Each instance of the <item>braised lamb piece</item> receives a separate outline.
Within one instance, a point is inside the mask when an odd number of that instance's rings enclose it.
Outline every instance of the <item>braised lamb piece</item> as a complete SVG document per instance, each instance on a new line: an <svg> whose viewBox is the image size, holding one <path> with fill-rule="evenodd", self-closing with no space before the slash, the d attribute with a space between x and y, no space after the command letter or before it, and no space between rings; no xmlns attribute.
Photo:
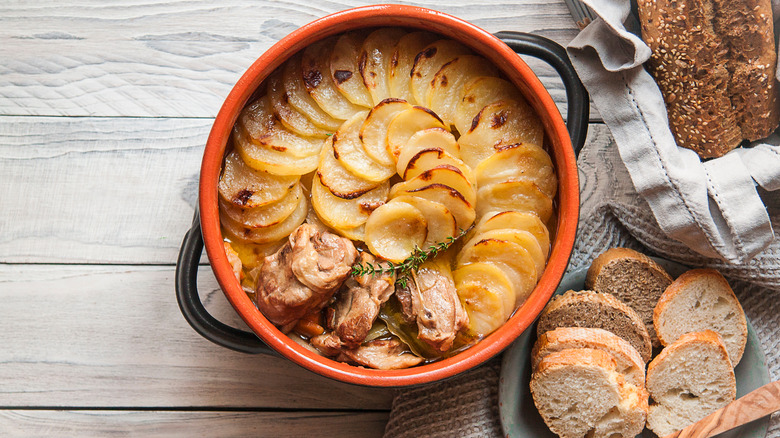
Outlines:
<svg viewBox="0 0 780 438"><path fill-rule="evenodd" d="M377 339L368 342L353 350L344 349L336 360L350 362L371 368L384 370L408 368L419 364L424 360L405 349L407 348L399 339Z"/></svg>
<svg viewBox="0 0 780 438"><path fill-rule="evenodd" d="M328 232L318 230L314 225L302 224L289 237L293 253L291 268L298 280L315 291L322 293L332 292L338 288L349 274L357 256L357 252L352 241Z"/></svg>

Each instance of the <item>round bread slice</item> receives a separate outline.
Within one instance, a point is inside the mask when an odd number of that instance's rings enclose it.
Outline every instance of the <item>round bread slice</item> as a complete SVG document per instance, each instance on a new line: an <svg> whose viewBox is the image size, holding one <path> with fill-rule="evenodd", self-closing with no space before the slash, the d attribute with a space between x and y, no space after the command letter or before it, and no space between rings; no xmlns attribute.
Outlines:
<svg viewBox="0 0 780 438"><path fill-rule="evenodd" d="M650 337L642 320L635 311L610 294L604 294L591 291L574 291L570 290L552 300L542 312L537 327L537 334L539 335L559 327L585 327L600 328L611 332L627 341L638 351L644 362L649 361L653 352Z"/></svg>
<svg viewBox="0 0 780 438"><path fill-rule="evenodd" d="M587 273L585 287L600 293L610 293L636 311L643 320L650 335L654 348L661 345L657 338L653 326L653 311L660 297L673 280L669 274L658 264L647 256L631 249L625 248L611 248L597 257L593 262Z"/></svg>
<svg viewBox="0 0 780 438"><path fill-rule="evenodd" d="M734 400L736 396L736 383L733 368L726 349L720 336L713 330L683 334L678 340L668 346L649 364L647 374L647 388L653 401L649 408L647 426L659 436L665 436L694 423Z"/></svg>
<svg viewBox="0 0 780 438"><path fill-rule="evenodd" d="M685 333L712 330L721 335L734 367L741 361L747 340L747 324L744 312L738 300L728 282L718 271L710 269L697 269L686 272L676 279L664 292L654 310L653 321L661 345L669 345Z"/></svg>
<svg viewBox="0 0 780 438"><path fill-rule="evenodd" d="M615 360L618 372L624 376L627 382L639 387L645 387L645 364L637 350L624 339L608 331L598 328L561 327L542 334L537 340L532 351L532 369L536 369L540 361L550 354L569 348L590 348L599 350L609 353Z"/></svg>
<svg viewBox="0 0 780 438"><path fill-rule="evenodd" d="M561 350L551 354L542 359L530 382L530 390L537 409L550 430L563 438L579 438L583 436L634 437L644 429L647 412L647 394L644 389L625 382L622 375L617 372L615 361L610 354L600 350L583 348Z"/></svg>

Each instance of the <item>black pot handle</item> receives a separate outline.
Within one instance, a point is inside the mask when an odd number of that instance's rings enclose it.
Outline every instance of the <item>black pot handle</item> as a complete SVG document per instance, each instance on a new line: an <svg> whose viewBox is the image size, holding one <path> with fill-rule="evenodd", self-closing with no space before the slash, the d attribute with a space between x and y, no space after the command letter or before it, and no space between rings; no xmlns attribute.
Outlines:
<svg viewBox="0 0 780 438"><path fill-rule="evenodd" d="M504 31L494 34L517 53L533 56L546 62L554 68L561 78L566 90L568 106L566 123L575 153L577 156L585 142L589 120L589 97L587 91L578 77L564 48L555 42L542 36L520 32L510 31Z"/></svg>
<svg viewBox="0 0 780 438"><path fill-rule="evenodd" d="M253 333L231 327L215 319L205 308L200 299L197 288L197 275L199 262L203 247L203 241L198 211L196 208L191 229L185 234L178 258L175 279L176 296L181 312L193 329L206 339L218 345L243 353L279 355L264 343Z"/></svg>

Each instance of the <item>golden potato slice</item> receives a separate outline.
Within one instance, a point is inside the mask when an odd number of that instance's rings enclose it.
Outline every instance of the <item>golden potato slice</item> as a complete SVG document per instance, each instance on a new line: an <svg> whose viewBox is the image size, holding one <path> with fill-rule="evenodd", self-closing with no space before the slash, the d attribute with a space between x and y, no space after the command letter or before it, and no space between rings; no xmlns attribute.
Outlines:
<svg viewBox="0 0 780 438"><path fill-rule="evenodd" d="M480 186L504 181L526 179L533 181L547 196L554 198L557 192L557 179L551 158L545 150L537 145L526 143L519 143L502 146L497 149L494 154L482 161L475 169L474 173Z"/></svg>
<svg viewBox="0 0 780 438"><path fill-rule="evenodd" d="M430 44L417 54L410 74L411 80L410 87L415 101L425 103L428 90L435 75L441 68L445 64L460 55L470 54L472 52L467 47L453 40L447 39L441 39Z"/></svg>
<svg viewBox="0 0 780 438"><path fill-rule="evenodd" d="M443 204L418 197L403 195L392 199L389 203L398 202L404 202L413 206L419 210L425 218L427 223L427 235L424 243L420 248L425 249L435 244L447 241L449 237L453 237L458 235L458 228L454 216Z"/></svg>
<svg viewBox="0 0 780 438"><path fill-rule="evenodd" d="M501 292L490 289L478 283L467 283L456 287L457 294L462 305L468 316L468 324L466 328L468 333L480 337L487 336L501 326L506 320L502 301Z"/></svg>
<svg viewBox="0 0 780 438"><path fill-rule="evenodd" d="M288 102L290 106L305 116L315 125L332 132L338 129L344 119L338 119L333 117L320 108L318 104L309 94L304 84L301 72L301 54L296 54L284 64L283 79L284 88L288 97Z"/></svg>
<svg viewBox="0 0 780 438"><path fill-rule="evenodd" d="M484 107L500 100L511 99L522 99L522 95L515 85L504 79L492 76L481 77L475 78L465 84L459 96L459 100L455 108L454 117L455 126L461 134L468 132L471 128L473 120Z"/></svg>
<svg viewBox="0 0 780 438"><path fill-rule="evenodd" d="M332 143L332 136L326 140L321 153L319 165L317 172L321 182L332 193L336 196L345 199L352 199L362 195L378 186L381 183L372 181L366 180L351 173L335 158Z"/></svg>
<svg viewBox="0 0 780 438"><path fill-rule="evenodd" d="M268 205L278 201L286 196L299 180L299 176L278 176L251 168L242 160L237 151L233 150L225 159L223 170L218 186L218 190L221 198L238 208L254 208Z"/></svg>
<svg viewBox="0 0 780 438"><path fill-rule="evenodd" d="M280 152L296 158L304 158L319 154L322 144L322 138L303 137L288 130L274 115L269 98L264 96L242 110L236 124L242 128L248 140L257 145L276 152Z"/></svg>
<svg viewBox="0 0 780 438"><path fill-rule="evenodd" d="M308 207L308 203L305 198L301 199L293 213L280 223L268 227L260 228L249 228L241 224L234 221L223 212L220 212L220 221L223 228L229 233L232 240L262 244L277 241L291 234L297 227L303 223L306 218Z"/></svg>
<svg viewBox="0 0 780 438"><path fill-rule="evenodd" d="M538 215L532 212L505 211L494 214L488 214L481 218L474 228L474 234L484 232L496 229L510 228L528 231L536 238L542 249L545 259L548 257L550 249L550 238L548 229L541 220Z"/></svg>
<svg viewBox="0 0 780 438"><path fill-rule="evenodd" d="M488 105L481 110L475 118L471 129L460 137L458 141L461 151L461 159L473 168L482 161L495 153L498 148L504 145L520 143L542 144L544 134L541 122L536 114L524 100L512 99L499 101Z"/></svg>
<svg viewBox="0 0 780 438"><path fill-rule="evenodd" d="M365 242L371 252L377 256L393 262L401 262L412 254L415 248L422 248L427 236L427 222L423 214L416 207L404 202L390 202L379 207L371 214L366 223Z"/></svg>
<svg viewBox="0 0 780 438"><path fill-rule="evenodd" d="M361 178L371 181L380 182L386 180L395 174L395 166L386 166L373 160L367 155L360 139L359 132L368 113L367 111L362 111L357 113L343 124L333 136L333 143L334 155L339 162L348 170L353 174Z"/></svg>
<svg viewBox="0 0 780 438"><path fill-rule="evenodd" d="M407 180L415 177L425 171L442 165L448 165L458 168L474 187L476 183L471 168L467 166L464 162L439 148L429 148L420 151L410 158L401 176ZM399 155L399 163L401 157Z"/></svg>
<svg viewBox="0 0 780 438"><path fill-rule="evenodd" d="M330 60L330 74L337 89L349 100L353 103L360 106L369 107L373 106L371 95L365 86L359 68L360 54L362 50L362 45L365 38L365 33L360 31L353 31L341 35L336 42Z"/></svg>
<svg viewBox="0 0 780 438"><path fill-rule="evenodd" d="M262 146L256 144L248 140L246 135L240 126L234 126L233 131L233 141L235 149L246 163L253 168L277 175L298 176L306 174L316 169L319 158L319 153L311 156L300 158L295 157L285 152L281 152Z"/></svg>
<svg viewBox="0 0 780 438"><path fill-rule="evenodd" d="M460 170L453 166L447 165L442 165L423 172L411 179L393 186L390 191L390 198L395 197L400 193L406 191L411 191L433 184L445 185L458 191L461 195L469 204L474 205L476 198L476 193L473 187Z"/></svg>
<svg viewBox="0 0 780 438"><path fill-rule="evenodd" d="M359 226L354 228L332 228L336 233L351 240L356 241L365 241L365 229L366 225L363 224Z"/></svg>
<svg viewBox="0 0 780 438"><path fill-rule="evenodd" d="M333 131L331 131L321 128L314 124L305 116L293 108L289 103L289 98L282 81L282 74L281 70L276 70L267 80L267 94L271 104L274 113L285 127L299 136L306 137L324 138Z"/></svg>
<svg viewBox="0 0 780 438"><path fill-rule="evenodd" d="M245 269L251 270L262 265L265 257L269 256L277 251L284 243L286 239L281 239L277 241L263 244L258 244L237 240L227 231L223 228L223 234L230 242L231 247L235 250Z"/></svg>
<svg viewBox="0 0 780 438"><path fill-rule="evenodd" d="M480 232L463 246L468 246L475 243L480 240L488 239L503 240L518 244L527 250L533 261L536 269L537 276L537 280L542 274L546 264L546 258L539 243L533 235L526 231L511 228L497 229L488 231Z"/></svg>
<svg viewBox="0 0 780 438"><path fill-rule="evenodd" d="M444 129L444 125L439 117L434 113L425 107L415 106L399 113L392 119L388 127L387 134L387 144L388 152L397 160L401 150L407 143L412 136L419 131L430 128L440 128Z"/></svg>
<svg viewBox="0 0 780 438"><path fill-rule="evenodd" d="M346 229L358 227L365 223L372 211L385 203L389 189L389 182L384 182L376 188L354 199L343 199L336 196L323 186L318 176L315 175L312 185L311 202L318 217L328 226L339 229Z"/></svg>
<svg viewBox="0 0 780 438"><path fill-rule="evenodd" d="M424 187L408 191L403 191L396 193L396 197L407 195L422 198L442 204L450 211L455 218L457 226L460 230L465 230L469 228L473 222L476 216L474 208L470 203L466 201L461 193L454 189L445 185L439 184L432 184Z"/></svg>
<svg viewBox="0 0 780 438"><path fill-rule="evenodd" d="M407 32L402 28L379 28L366 37L363 43L360 58L360 71L365 85L372 97L374 105L391 96L388 79L390 75L391 61L396 44Z"/></svg>
<svg viewBox="0 0 780 438"><path fill-rule="evenodd" d="M460 268L466 265L479 262L490 263L502 270L507 276L512 284L515 297L515 308L521 305L535 288L537 275L535 265L527 250L515 243L502 240L490 239L482 239L468 246L464 246L457 257L457 267Z"/></svg>
<svg viewBox="0 0 780 438"><path fill-rule="evenodd" d="M281 199L277 201L263 206L252 208L240 208L229 202L223 199L219 199L220 210L228 217L234 221L248 228L265 228L280 223L293 213L304 195L301 185L299 183Z"/></svg>
<svg viewBox="0 0 780 438"><path fill-rule="evenodd" d="M369 113L360 130L360 137L366 154L375 161L386 166L393 166L394 160L388 151L387 142L387 134L389 125L393 118L399 113L413 107L409 103L401 99L390 98L384 100L374 107Z"/></svg>
<svg viewBox="0 0 780 438"><path fill-rule="evenodd" d="M532 212L537 214L543 222L547 222L552 215L553 209L552 199L541 191L537 185L530 181L512 181L501 183L496 183L480 187L477 192L477 213L480 218L490 212L505 211L511 211Z"/></svg>
<svg viewBox="0 0 780 438"><path fill-rule="evenodd" d="M488 76L499 76L499 71L490 62L480 56L468 55L461 55L443 65L434 76L426 95L426 106L438 114L447 125L454 125L456 108L461 98L463 88L465 84L477 77Z"/></svg>
<svg viewBox="0 0 780 438"><path fill-rule="evenodd" d="M416 102L412 94L410 86L410 78L415 59L418 53L422 51L426 46L438 39L438 35L423 31L419 31L406 34L399 40L392 55L390 75L388 79L389 87L391 96L401 98L406 100L412 104L422 104L425 102Z"/></svg>
<svg viewBox="0 0 780 438"><path fill-rule="evenodd" d="M512 285L509 278L504 271L499 268L494 264L477 262L463 266L453 271L453 277L460 296L460 286L471 284L477 284L489 290L492 294L486 299L498 298L500 303L501 312L495 314L503 319L502 323L506 321L514 311L515 297ZM496 310L500 307L496 305Z"/></svg>
<svg viewBox="0 0 780 438"><path fill-rule="evenodd" d="M365 109L365 107L352 103L339 92L330 73L330 59L335 42L334 38L328 38L310 45L304 50L301 60L301 72L304 85L309 94L317 103L321 109L334 118L345 120L357 112Z"/></svg>
<svg viewBox="0 0 780 438"><path fill-rule="evenodd" d="M449 153L455 157L459 157L460 152L455 138L450 132L443 128L439 127L435 127L418 131L413 134L402 147L399 153L396 165L399 175L403 174L411 158L424 149L438 148Z"/></svg>

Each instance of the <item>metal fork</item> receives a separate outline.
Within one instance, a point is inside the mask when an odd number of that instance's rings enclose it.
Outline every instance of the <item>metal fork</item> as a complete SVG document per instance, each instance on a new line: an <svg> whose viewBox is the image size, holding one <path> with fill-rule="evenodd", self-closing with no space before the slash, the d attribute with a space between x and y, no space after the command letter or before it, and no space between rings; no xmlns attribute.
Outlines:
<svg viewBox="0 0 780 438"><path fill-rule="evenodd" d="M597 18L596 14L586 5L579 0L564 0L580 30L584 29L589 24Z"/></svg>

